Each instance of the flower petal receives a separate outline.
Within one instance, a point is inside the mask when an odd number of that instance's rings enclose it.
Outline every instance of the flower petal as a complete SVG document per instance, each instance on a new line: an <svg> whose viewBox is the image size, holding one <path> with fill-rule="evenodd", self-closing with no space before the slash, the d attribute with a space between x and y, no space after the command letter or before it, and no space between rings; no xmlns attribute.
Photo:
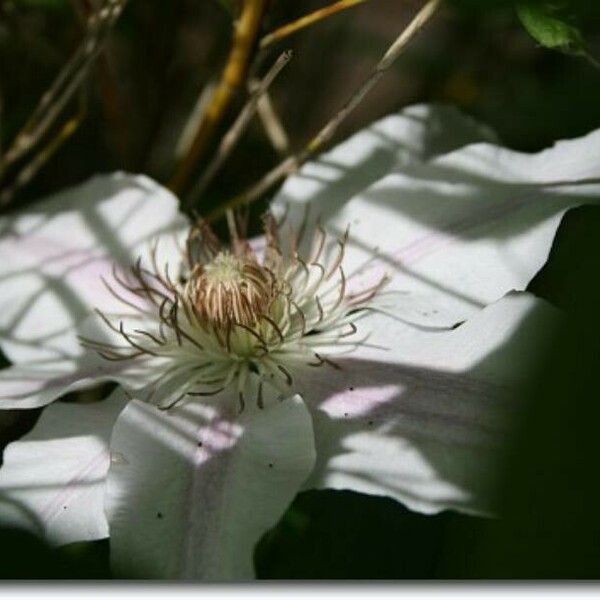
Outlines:
<svg viewBox="0 0 600 600"><path fill-rule="evenodd" d="M287 179L277 196L277 202L302 201L315 202L329 212L331 207L340 205L400 166L416 159L423 160L477 141L496 141L496 136L491 130L449 106L439 105L414 105L397 114L386 117L372 124L325 154L303 166L299 173Z"/></svg>
<svg viewBox="0 0 600 600"><path fill-rule="evenodd" d="M166 412L137 401L130 403L116 423L111 443L112 462L108 477L106 509L110 525L111 557L114 573L129 576L217 580L245 580L253 577L252 560L254 545L265 531L275 525L312 469L315 461L313 432L310 416L303 402L297 396L259 410L249 404L238 418L214 409L214 404L192 401ZM222 405L232 400L224 394L215 399Z"/></svg>
<svg viewBox="0 0 600 600"><path fill-rule="evenodd" d="M52 543L59 544L104 538L108 536L108 527L103 509L104 483L109 464L108 446L112 427L126 400L121 390L117 389L106 400L90 404L56 403L46 408L32 430L22 438L8 445L4 452L4 462L0 470L0 494L5 499L0 504L0 520L13 519L15 505L32 518L28 520L38 524L36 533L44 533Z"/></svg>
<svg viewBox="0 0 600 600"><path fill-rule="evenodd" d="M94 353L90 353L70 359L62 359L33 362L29 364L19 364L0 370L0 409L28 409L41 407L68 393L91 387L96 384L107 381L119 382L128 389L139 389L148 385L147 375L148 371L143 360L119 361L107 361Z"/></svg>
<svg viewBox="0 0 600 600"><path fill-rule="evenodd" d="M447 327L467 318L512 290L523 290L547 259L560 220L567 209L583 203L600 201L600 163L595 159L600 153L600 130L582 138L557 143L554 147L537 154L523 154L488 144L476 144L464 147L426 163L396 164L395 172L388 171L385 177L372 177L378 181L351 197L321 199L318 193L295 194L300 201L289 213L293 223L301 220L307 202L314 205L312 219L319 213L326 228L341 235L350 225L350 236L344 260L349 292L358 292L376 284L385 274L392 278L387 290L396 294L387 298L384 306L407 321L425 326ZM294 185L310 190L312 185L296 178ZM276 205L291 196L284 193L276 201Z"/></svg>
<svg viewBox="0 0 600 600"><path fill-rule="evenodd" d="M414 510L430 513L449 508L484 514L493 509L490 495L494 482L493 476L506 448L506 439L520 410L514 400L515 390L530 374L536 355L558 314L552 307L528 294L513 294L484 309L471 320L452 331L422 331L385 318L376 319L373 339L378 343L394 343L389 352L365 349L340 363L340 371L322 367L306 378L304 395L313 415L318 463L305 487L347 489L395 498Z"/></svg>
<svg viewBox="0 0 600 600"><path fill-rule="evenodd" d="M184 217L178 213L176 197L146 177L118 173L108 176L98 176L79 186L69 189L35 205L30 211L3 218L0 223L0 338L4 351L12 362L54 357L58 348L65 352L80 353L72 327L92 311L94 307L109 308L116 305L116 301L107 291L100 278L110 276L113 264L132 265L140 255L147 255L153 238L161 232L167 241L186 224Z"/></svg>
<svg viewBox="0 0 600 600"><path fill-rule="evenodd" d="M43 386L54 391L30 400L29 406L38 406L66 392L78 369L88 368L77 336L84 321L95 307L123 312L125 306L109 293L101 279L112 280L112 266L133 264L139 256L147 263L154 235L163 234L159 250L162 261L175 258L179 251L174 238L185 225L185 218L178 213L176 198L146 177L118 174L96 177L79 186L60 193L34 206L31 211L0 220L0 341L4 352L13 363L26 363L28 369L36 373L33 386ZM10 395L14 388L4 384L7 378L12 381L24 369L17 369L15 373L3 374L0 380L0 407L20 406ZM81 373L78 378L85 379L89 376ZM60 377L51 380L52 372Z"/></svg>

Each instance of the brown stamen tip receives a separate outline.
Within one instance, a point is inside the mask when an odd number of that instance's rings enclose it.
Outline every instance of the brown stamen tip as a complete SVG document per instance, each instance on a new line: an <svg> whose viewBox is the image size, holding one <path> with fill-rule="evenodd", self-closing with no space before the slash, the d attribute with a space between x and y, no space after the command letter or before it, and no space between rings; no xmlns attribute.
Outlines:
<svg viewBox="0 0 600 600"><path fill-rule="evenodd" d="M267 269L263 268L251 257L243 258L227 252L221 252L208 264L195 270L188 286L190 299L201 319L218 328L229 328L234 324L253 326L266 311L275 294L273 278Z"/></svg>

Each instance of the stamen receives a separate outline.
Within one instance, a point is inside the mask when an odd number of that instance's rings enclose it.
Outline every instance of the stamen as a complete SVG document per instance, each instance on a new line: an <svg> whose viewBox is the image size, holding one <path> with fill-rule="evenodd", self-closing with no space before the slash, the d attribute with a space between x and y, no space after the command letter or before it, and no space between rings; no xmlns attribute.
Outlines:
<svg viewBox="0 0 600 600"><path fill-rule="evenodd" d="M315 264L320 258L323 250L326 239L326 234L320 224L316 227L316 232L319 236L318 241L314 247L313 251L310 258L308 262L311 264Z"/></svg>
<svg viewBox="0 0 600 600"><path fill-rule="evenodd" d="M257 405L259 409L264 409L263 390L263 384L262 380L260 380L258 386L257 401Z"/></svg>
<svg viewBox="0 0 600 600"><path fill-rule="evenodd" d="M149 354L153 356L159 356L158 354L144 347L137 344L124 330L124 326L122 320L119 324L119 330L120 334L124 337L131 346L135 348L144 353Z"/></svg>
<svg viewBox="0 0 600 600"><path fill-rule="evenodd" d="M349 233L349 229L346 229L345 233L342 239L337 240L338 250L338 255L332 267L331 266L329 271L325 278L326 280L330 279L340 266L343 260L345 253L345 247L348 239Z"/></svg>
<svg viewBox="0 0 600 600"><path fill-rule="evenodd" d="M157 337L146 331L138 329L134 329L134 332L147 337L156 343L156 344L160 346L164 346L166 342L166 340L161 340L157 338Z"/></svg>
<svg viewBox="0 0 600 600"><path fill-rule="evenodd" d="M261 318L269 323L278 336L281 344L285 343L285 339L282 332L278 326L275 322L275 321L265 314L264 313L261 317Z"/></svg>
<svg viewBox="0 0 600 600"><path fill-rule="evenodd" d="M278 363L277 367L284 375L286 379L288 386L292 386L293 382L293 379L290 373L283 365L279 364Z"/></svg>
<svg viewBox="0 0 600 600"><path fill-rule="evenodd" d="M103 323L119 337L119 345L80 337L80 342L109 361L134 360L137 368L148 369L146 402L153 402L163 389L176 389L175 397L159 407L164 411L190 398L213 396L233 386L242 412L249 394L255 395L258 408L265 407L264 385L272 386L282 398L288 396L294 383L294 370L304 365L340 367L328 355L340 355L366 343L368 334L355 339L357 315L387 282L386 277L370 288L348 295L346 275L342 267L349 231L337 240L337 252L330 246L324 229L318 224L311 239L310 259L306 260L298 253L307 233L309 211L307 205L299 229L288 234L289 254L281 252L279 231L287 219L287 212L279 222L270 214L264 217L265 248L262 260L254 253L244 234L247 223L238 215L228 214L228 223L232 243L226 250L207 224L199 218L193 225L181 253L180 275L175 282L171 276L174 265L167 263L159 267L158 242L151 243L149 254L150 268L143 267L139 258L125 275L113 266L112 283L102 280L114 299L144 317L131 316L144 324L127 330L122 316L96 311ZM129 293L142 301L141 307L128 298Z"/></svg>

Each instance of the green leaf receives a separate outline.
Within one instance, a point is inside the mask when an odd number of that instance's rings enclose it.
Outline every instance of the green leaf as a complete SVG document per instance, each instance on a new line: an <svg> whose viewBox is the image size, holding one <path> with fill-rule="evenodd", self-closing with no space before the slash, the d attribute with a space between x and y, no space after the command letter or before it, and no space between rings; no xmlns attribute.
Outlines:
<svg viewBox="0 0 600 600"><path fill-rule="evenodd" d="M581 33L578 28L568 22L557 14L557 4L552 2L520 2L516 7L518 17L529 34L544 47L574 55L583 56L587 54L585 42Z"/></svg>

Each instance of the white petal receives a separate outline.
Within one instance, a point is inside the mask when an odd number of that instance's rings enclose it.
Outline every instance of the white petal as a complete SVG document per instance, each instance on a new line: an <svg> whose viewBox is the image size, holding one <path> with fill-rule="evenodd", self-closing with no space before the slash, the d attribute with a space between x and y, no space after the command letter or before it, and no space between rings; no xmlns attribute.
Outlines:
<svg viewBox="0 0 600 600"><path fill-rule="evenodd" d="M493 509L490 496L497 467L503 456L509 434L519 413L515 390L531 372L536 356L557 317L557 310L527 294L514 294L486 308L454 331L426 332L383 318L376 319L373 339L378 343L394 344L389 352L365 349L340 363L342 371L317 369L311 377L307 374L304 394L313 415L318 459L317 466L306 487L349 489L370 494L391 496L417 511L432 512L452 508L468 512L486 513Z"/></svg>
<svg viewBox="0 0 600 600"><path fill-rule="evenodd" d="M41 407L68 393L91 387L96 384L107 381L121 382L128 389L138 389L148 385L148 372L144 359L128 361L108 361L91 352L81 357L33 362L29 364L19 364L0 370L0 409L27 409Z"/></svg>
<svg viewBox="0 0 600 600"><path fill-rule="evenodd" d="M407 108L397 115L391 115L374 123L315 160L308 163L298 173L288 179L276 197L275 203L306 201L315 202L325 213L329 213L332 206L338 206L397 168L416 159L426 159L477 141L495 141L495 136L490 129L479 124L452 107L440 105L416 105Z"/></svg>
<svg viewBox="0 0 600 600"><path fill-rule="evenodd" d="M387 290L396 292L384 305L408 322L435 327L447 327L467 318L512 290L523 290L546 261L560 220L567 209L586 202L599 202L600 195L600 131L581 138L562 142L538 154L522 154L487 144L470 145L426 163L397 164L396 169L352 197L320 199L309 193L303 198L313 205L313 220L320 214L325 227L341 235L350 225L350 237L344 261L349 291L359 291L376 283L386 274L392 278ZM297 222L304 209L296 205L290 217Z"/></svg>
<svg viewBox="0 0 600 600"><path fill-rule="evenodd" d="M223 416L207 403L191 401L181 407L165 412L136 401L130 403L117 422L111 443L112 461L108 479L106 509L110 525L111 557L114 573L132 576L216 580L246 580L253 577L252 559L254 546L263 533L278 521L314 465L314 440L310 416L302 401L294 396L261 411L250 405L238 418ZM232 400L223 394L217 401L228 402Z"/></svg>
<svg viewBox="0 0 600 600"><path fill-rule="evenodd" d="M108 445L113 424L126 402L122 392L117 390L104 401L88 404L56 403L46 408L32 430L21 439L8 445L4 453L4 463L0 470L0 494L5 499L0 504L0 522L10 518L16 507L38 525L36 533L44 533L53 544L60 544L108 537L108 527L103 508L105 479L109 464Z"/></svg>
<svg viewBox="0 0 600 600"><path fill-rule="evenodd" d="M128 266L139 257L148 262L151 245L156 235L162 234L159 249L161 264L167 260L178 261L180 254L174 239L185 225L185 219L177 212L177 201L169 192L145 177L116 174L98 177L35 205L30 211L0 220L0 340L3 352L18 366L9 373L0 373L0 408L39 406L73 389L90 383L98 373L100 380L104 371L114 371L119 365L94 366L76 337L84 331L89 335L90 314L94 308L123 311L128 309L110 294L102 281L103 277L111 281L113 264ZM26 372L33 374L28 386L17 385L16 378L25 384L23 377ZM26 387L33 394L19 406L18 399L25 395Z"/></svg>
<svg viewBox="0 0 600 600"><path fill-rule="evenodd" d="M155 236L162 232L166 241L172 240L174 233L185 225L184 217L177 212L177 201L173 195L146 177L118 173L108 176L98 176L79 186L71 188L35 205L32 209L0 220L0 338L3 350L12 362L54 358L58 349L73 354L81 353L72 327L97 307L107 309L116 303L101 281L101 277L110 277L113 263L132 265L140 255L146 255ZM169 254L174 255L173 243Z"/></svg>

